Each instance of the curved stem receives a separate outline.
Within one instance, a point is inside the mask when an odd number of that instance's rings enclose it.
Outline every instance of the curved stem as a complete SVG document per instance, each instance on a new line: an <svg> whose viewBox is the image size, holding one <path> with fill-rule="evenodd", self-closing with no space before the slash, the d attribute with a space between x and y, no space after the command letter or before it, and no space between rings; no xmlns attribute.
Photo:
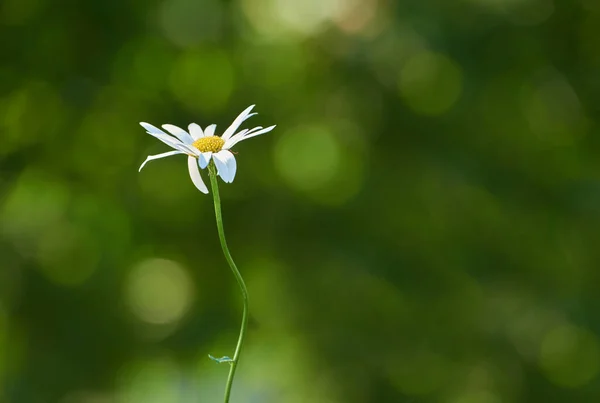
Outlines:
<svg viewBox="0 0 600 403"><path fill-rule="evenodd" d="M248 295L245 283L241 275L234 262L227 245L223 227L219 190L218 191L217 173L212 160L209 165L209 173L214 203L217 227L220 241L224 255L237 281L243 297L243 308L241 328L233 358L230 364L230 369L225 391L224 403L228 403L229 401L233 380L238 363L241 349L246 331L248 320Z"/></svg>

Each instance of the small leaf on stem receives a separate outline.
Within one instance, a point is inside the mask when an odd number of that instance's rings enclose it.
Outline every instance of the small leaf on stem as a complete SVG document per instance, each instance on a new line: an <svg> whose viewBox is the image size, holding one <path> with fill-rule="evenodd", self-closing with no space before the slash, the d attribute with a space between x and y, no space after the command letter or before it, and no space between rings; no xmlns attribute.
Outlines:
<svg viewBox="0 0 600 403"><path fill-rule="evenodd" d="M233 361L233 359L227 356L224 356L220 358L217 358L209 354L209 358L218 363L232 363Z"/></svg>

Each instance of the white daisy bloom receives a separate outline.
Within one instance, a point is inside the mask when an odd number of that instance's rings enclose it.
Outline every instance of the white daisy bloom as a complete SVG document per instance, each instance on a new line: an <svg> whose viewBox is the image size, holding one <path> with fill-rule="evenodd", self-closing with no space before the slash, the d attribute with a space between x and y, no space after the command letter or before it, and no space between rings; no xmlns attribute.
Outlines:
<svg viewBox="0 0 600 403"><path fill-rule="evenodd" d="M140 167L139 172L149 161L174 155L183 154L188 155L188 167L190 176L195 186L202 192L207 194L208 190L201 177L199 168L205 169L212 159L217 169L218 175L227 183L231 183L235 177L237 166L234 155L230 150L233 146L243 140L269 132L276 127L275 125L265 128L259 126L251 129L246 129L236 132L242 123L250 117L257 113L250 113L255 105L251 105L242 112L225 131L221 136L215 136L216 124L208 125L203 131L197 123L191 123L188 127L189 132L170 124L161 125L169 134L150 124L140 121L140 125L146 129L147 133L157 138L175 150L147 157Z"/></svg>

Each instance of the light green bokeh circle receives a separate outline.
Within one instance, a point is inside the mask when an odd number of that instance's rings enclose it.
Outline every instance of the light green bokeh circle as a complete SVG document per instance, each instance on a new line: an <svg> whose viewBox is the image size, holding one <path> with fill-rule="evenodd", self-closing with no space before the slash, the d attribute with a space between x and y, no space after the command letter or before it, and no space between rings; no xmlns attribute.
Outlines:
<svg viewBox="0 0 600 403"><path fill-rule="evenodd" d="M555 328L546 333L541 342L539 358L539 364L548 379L560 386L570 388L576 388L586 385L597 375L600 368L600 346L597 337L588 330L569 325L564 325Z"/></svg>
<svg viewBox="0 0 600 403"><path fill-rule="evenodd" d="M461 68L451 59L443 55L431 52L421 52L411 57L399 73L398 82L398 87L400 94L411 109L418 114L430 116L440 115L448 111L458 100L462 91L462 75Z"/></svg>
<svg viewBox="0 0 600 403"><path fill-rule="evenodd" d="M118 385L115 398L116 403L173 403L182 401L182 390L179 386L184 379L184 374L176 364L169 357L160 357L150 360L129 362L120 370L117 379Z"/></svg>
<svg viewBox="0 0 600 403"><path fill-rule="evenodd" d="M175 62L169 77L169 87L174 97L182 103L185 107L194 112L211 112L223 108L229 99L235 87L235 72L229 56L223 52L216 50L205 50L185 53Z"/></svg>
<svg viewBox="0 0 600 403"><path fill-rule="evenodd" d="M293 189L304 194L314 202L332 206L344 204L357 194L361 189L364 179L366 149L361 133L357 128L341 126L336 129L322 125L307 125L297 127L282 134L279 138L274 150L274 163L279 174L287 184Z"/></svg>
<svg viewBox="0 0 600 403"><path fill-rule="evenodd" d="M310 192L323 188L336 176L340 167L341 151L339 142L330 131L322 127L315 126L313 127L301 127L288 131L281 136L275 148L275 161L277 169L288 185L298 190Z"/></svg>
<svg viewBox="0 0 600 403"><path fill-rule="evenodd" d="M141 320L148 323L162 325L176 322L186 313L192 303L193 295L193 285L188 273L180 265L173 261L164 259L150 259L140 263L131 271L126 290L126 298L131 311Z"/></svg>

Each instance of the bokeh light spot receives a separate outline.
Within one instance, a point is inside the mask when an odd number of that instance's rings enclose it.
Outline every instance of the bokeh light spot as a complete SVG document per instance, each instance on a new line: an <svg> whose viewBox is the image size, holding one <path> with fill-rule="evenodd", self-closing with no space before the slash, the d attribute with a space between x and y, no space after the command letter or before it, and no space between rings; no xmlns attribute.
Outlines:
<svg viewBox="0 0 600 403"><path fill-rule="evenodd" d="M48 231L51 233L54 226L63 221L70 195L64 183L44 175L33 168L24 172L8 194L0 211L1 231L12 240L22 254L27 255L32 255L40 238Z"/></svg>
<svg viewBox="0 0 600 403"><path fill-rule="evenodd" d="M307 0L303 1L287 0L242 0L242 7L248 19L254 28L262 34L280 40L290 37L299 37L315 35L321 31L329 20L336 15L338 8L338 0Z"/></svg>
<svg viewBox="0 0 600 403"><path fill-rule="evenodd" d="M524 86L521 95L521 107L532 131L542 140L548 143L561 146L573 144L586 132L589 124L583 113L580 102L575 92L568 82L559 74L551 69L542 71L534 84Z"/></svg>
<svg viewBox="0 0 600 403"><path fill-rule="evenodd" d="M64 122L66 114L64 104L56 90L45 82L32 81L15 90L0 100L0 131L2 131L2 141L0 145L0 155L7 154L18 149L37 143L50 143Z"/></svg>
<svg viewBox="0 0 600 403"><path fill-rule="evenodd" d="M216 50L206 50L185 53L175 62L169 77L169 87L175 98L192 112L210 112L221 109L228 101L235 87L235 76L233 67L229 57L224 52Z"/></svg>
<svg viewBox="0 0 600 403"><path fill-rule="evenodd" d="M335 383L315 358L311 349L306 343L304 339L296 334L269 331L261 333L254 343L247 345L245 361L241 360L240 369L248 383L247 391L256 393L256 399L249 399L247 401L299 403L307 402L330 403L348 401L340 399ZM269 398L265 395L265 391L276 392ZM240 400L245 401L240 394Z"/></svg>
<svg viewBox="0 0 600 403"><path fill-rule="evenodd" d="M243 56L244 60L242 64L243 69L248 81L254 83L257 87L266 88L272 91L292 91L297 88L299 91L306 81L307 63L307 52L300 46L276 43L277 44L262 44L249 46L243 50ZM268 58L264 58L264 54L269 54Z"/></svg>
<svg viewBox="0 0 600 403"><path fill-rule="evenodd" d="M418 114L434 116L443 114L451 108L457 101L462 91L462 75L460 67L451 59L443 55L431 52L420 52L410 58L400 72L398 80L398 87L401 95L410 108Z"/></svg>
<svg viewBox="0 0 600 403"><path fill-rule="evenodd" d="M285 133L280 137L275 150L275 162L280 173L289 185L296 189L310 192L326 186L335 176L340 168L341 150L339 142L330 131L322 127L315 126L313 127L299 127Z"/></svg>
<svg viewBox="0 0 600 403"><path fill-rule="evenodd" d="M97 95L94 106L87 111L80 123L79 127L72 137L68 155L71 160L68 164L86 179L86 183L101 186L112 186L122 180L123 173L131 169L134 161L138 154L136 147L137 137L130 135L131 116L136 116L143 107L144 102L139 95L131 91L126 91L116 85L102 88Z"/></svg>
<svg viewBox="0 0 600 403"><path fill-rule="evenodd" d="M539 363L545 374L551 381L560 386L572 388L584 386L597 376L600 365L600 348L597 336L585 329L569 325L561 325L550 330L544 337L541 344L539 359Z"/></svg>
<svg viewBox="0 0 600 403"><path fill-rule="evenodd" d="M306 0L302 1L290 0L274 0L276 13L281 20L289 27L294 30L307 35L318 31L322 24L334 15L336 10L336 0Z"/></svg>
<svg viewBox="0 0 600 403"><path fill-rule="evenodd" d="M167 358L154 359L154 360L131 362L119 371L117 395L116 403L175 403L182 402L183 394L185 390L181 387L184 380L184 374L173 361Z"/></svg>
<svg viewBox="0 0 600 403"><path fill-rule="evenodd" d="M339 3L338 11L335 16L334 20L337 26L343 31L347 33L359 33L372 24L376 16L378 8L380 5L378 0L347 0Z"/></svg>
<svg viewBox="0 0 600 403"><path fill-rule="evenodd" d="M281 135L274 150L274 162L279 173L286 183L292 188L303 193L317 203L333 206L345 203L358 193L364 181L365 153L364 135L351 123L340 120L335 132L331 128L323 126L303 126L297 127ZM335 134L339 131L340 135Z"/></svg>
<svg viewBox="0 0 600 403"><path fill-rule="evenodd" d="M142 262L132 269L126 289L126 299L131 310L141 320L151 324L170 324L180 320L190 307L193 299L193 289L190 277L183 267L174 261L163 259L150 259Z"/></svg>

